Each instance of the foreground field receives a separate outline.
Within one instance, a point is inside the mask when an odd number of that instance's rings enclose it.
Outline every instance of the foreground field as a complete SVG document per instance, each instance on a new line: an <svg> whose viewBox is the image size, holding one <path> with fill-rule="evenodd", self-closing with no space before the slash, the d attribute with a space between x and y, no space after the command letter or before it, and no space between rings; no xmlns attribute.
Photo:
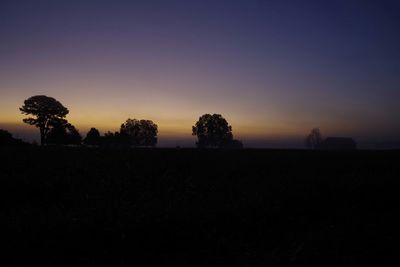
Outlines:
<svg viewBox="0 0 400 267"><path fill-rule="evenodd" d="M267 150L242 150L232 151L179 149L127 150L29 148L25 149L1 149L1 169L0 190L2 201L2 228L7 234L6 241L10 250L18 255L12 259L16 266L21 261L41 264L37 266L131 266L136 263L140 266L337 266L374 263L380 266L398 266L393 232L398 226L397 218L399 198L400 151L364 151L342 152Z"/></svg>

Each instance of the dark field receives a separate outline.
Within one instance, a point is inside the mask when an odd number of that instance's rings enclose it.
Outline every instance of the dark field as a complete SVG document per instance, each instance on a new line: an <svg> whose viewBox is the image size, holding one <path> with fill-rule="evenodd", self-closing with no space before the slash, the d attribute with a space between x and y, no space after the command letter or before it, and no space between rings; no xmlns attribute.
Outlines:
<svg viewBox="0 0 400 267"><path fill-rule="evenodd" d="M358 151L348 152L269 150L225 150L159 149L111 150L72 148L22 148L1 150L1 222L6 234L2 239L11 251L14 265L22 262L35 266L136 266L345 266L373 264L377 266L400 266L397 258L398 250L394 232L398 228L399 198L400 151Z"/></svg>

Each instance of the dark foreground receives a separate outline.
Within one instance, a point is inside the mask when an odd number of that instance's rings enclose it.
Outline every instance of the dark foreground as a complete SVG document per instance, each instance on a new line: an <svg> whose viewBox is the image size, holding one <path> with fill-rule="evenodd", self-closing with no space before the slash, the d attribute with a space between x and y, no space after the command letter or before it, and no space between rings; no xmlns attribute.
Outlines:
<svg viewBox="0 0 400 267"><path fill-rule="evenodd" d="M259 150L225 151L211 150L207 151L162 149L146 150L56 149L0 149L1 175L0 184L3 242L13 254L7 253L12 259L11 266L22 262L31 266L141 266L345 266L373 264L377 266L400 266L397 257L398 252L394 232L398 228L399 198L400 151L379 151L331 152Z"/></svg>

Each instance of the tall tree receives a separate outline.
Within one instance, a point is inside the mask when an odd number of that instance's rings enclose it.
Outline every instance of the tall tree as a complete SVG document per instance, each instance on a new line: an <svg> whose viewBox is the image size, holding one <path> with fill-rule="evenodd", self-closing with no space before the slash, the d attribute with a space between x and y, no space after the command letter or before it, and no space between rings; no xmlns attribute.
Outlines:
<svg viewBox="0 0 400 267"><path fill-rule="evenodd" d="M19 110L24 114L34 116L28 118L22 119L25 123L36 126L40 131L40 137L42 146L46 144L47 136L51 128L59 124L65 124L66 120L64 119L69 112L69 110L65 107L58 101L54 98L43 95L37 95L31 97L24 101L24 105Z"/></svg>
<svg viewBox="0 0 400 267"><path fill-rule="evenodd" d="M232 127L228 123L220 114L203 114L199 119L193 127L192 125L192 135L198 136L198 141L196 145L201 148L208 147L223 147L227 144L232 142L233 138L232 131Z"/></svg>

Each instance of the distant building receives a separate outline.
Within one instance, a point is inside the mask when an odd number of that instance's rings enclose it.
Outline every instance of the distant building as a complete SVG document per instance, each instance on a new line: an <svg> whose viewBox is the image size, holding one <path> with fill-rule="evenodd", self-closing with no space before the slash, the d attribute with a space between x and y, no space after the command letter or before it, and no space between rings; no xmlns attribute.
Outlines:
<svg viewBox="0 0 400 267"><path fill-rule="evenodd" d="M357 145L355 141L351 138L341 137L327 137L322 143L320 146L320 149L333 150L352 150L357 149Z"/></svg>

